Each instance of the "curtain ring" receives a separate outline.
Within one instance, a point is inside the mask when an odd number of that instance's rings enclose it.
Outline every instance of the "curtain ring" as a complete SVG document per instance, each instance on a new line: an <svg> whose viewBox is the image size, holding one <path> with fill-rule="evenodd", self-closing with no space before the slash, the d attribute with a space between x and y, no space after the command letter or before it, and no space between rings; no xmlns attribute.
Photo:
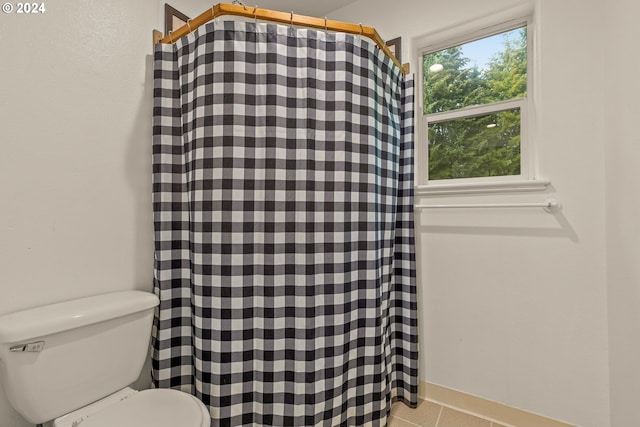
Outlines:
<svg viewBox="0 0 640 427"><path fill-rule="evenodd" d="M172 36L172 32L174 31L170 30L168 34L168 35L170 39L171 43L174 43Z"/></svg>
<svg viewBox="0 0 640 427"><path fill-rule="evenodd" d="M234 0L233 3L234 4L239 4L243 7L245 11L247 10L246 6L242 1L238 0Z"/></svg>
<svg viewBox="0 0 640 427"><path fill-rule="evenodd" d="M212 6L211 11L211 19L213 19L214 23L216 23L217 24L219 20L219 16L216 16L215 9L215 4L216 6L215 2Z"/></svg>
<svg viewBox="0 0 640 427"><path fill-rule="evenodd" d="M325 31L329 30L328 29L327 21L327 17L325 15Z"/></svg>
<svg viewBox="0 0 640 427"><path fill-rule="evenodd" d="M257 10L258 6L256 5L254 8L253 15L256 26L257 24Z"/></svg>
<svg viewBox="0 0 640 427"><path fill-rule="evenodd" d="M360 23L359 25L361 30L360 35L361 36L362 36L364 32L363 27L364 26Z"/></svg>
<svg viewBox="0 0 640 427"><path fill-rule="evenodd" d="M293 26L293 17L294 13L295 12L291 11L291 16L290 25Z"/></svg>
<svg viewBox="0 0 640 427"><path fill-rule="evenodd" d="M193 31L190 25L190 23L191 19L188 19L186 23L187 27L188 25L189 33L191 33Z"/></svg>

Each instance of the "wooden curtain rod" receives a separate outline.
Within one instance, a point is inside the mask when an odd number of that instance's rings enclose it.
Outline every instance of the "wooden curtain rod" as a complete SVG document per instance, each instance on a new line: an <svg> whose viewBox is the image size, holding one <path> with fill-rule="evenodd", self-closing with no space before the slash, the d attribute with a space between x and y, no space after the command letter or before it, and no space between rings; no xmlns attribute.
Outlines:
<svg viewBox="0 0 640 427"><path fill-rule="evenodd" d="M288 24L366 36L374 40L377 44L405 74L402 65L389 49L378 33L375 28L361 25L331 20L324 18L312 17L270 10L225 3L219 3L191 20L181 27L160 39L159 43L170 44L193 31L202 25L220 16L229 15L251 18Z"/></svg>

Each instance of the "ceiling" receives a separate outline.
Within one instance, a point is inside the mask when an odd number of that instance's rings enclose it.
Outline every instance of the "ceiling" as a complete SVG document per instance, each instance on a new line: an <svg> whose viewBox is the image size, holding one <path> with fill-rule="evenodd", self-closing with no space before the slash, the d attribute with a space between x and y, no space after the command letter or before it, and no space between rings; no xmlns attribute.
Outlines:
<svg viewBox="0 0 640 427"><path fill-rule="evenodd" d="M327 17L331 18L330 13L349 4L354 3L359 0L244 0L243 2L248 7L253 7L257 5L260 8L269 9L288 12L292 11L296 14L319 17Z"/></svg>

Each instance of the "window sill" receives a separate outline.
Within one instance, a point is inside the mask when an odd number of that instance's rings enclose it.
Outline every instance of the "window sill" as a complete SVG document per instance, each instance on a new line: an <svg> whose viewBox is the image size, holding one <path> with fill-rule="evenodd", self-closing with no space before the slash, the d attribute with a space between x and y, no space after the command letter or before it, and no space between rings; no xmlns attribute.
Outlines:
<svg viewBox="0 0 640 427"><path fill-rule="evenodd" d="M544 191L550 185L550 181L546 180L527 180L523 181L511 181L493 182L442 184L437 184L419 185L415 187L415 196L435 196L440 195L463 194L495 193L510 192L529 192Z"/></svg>

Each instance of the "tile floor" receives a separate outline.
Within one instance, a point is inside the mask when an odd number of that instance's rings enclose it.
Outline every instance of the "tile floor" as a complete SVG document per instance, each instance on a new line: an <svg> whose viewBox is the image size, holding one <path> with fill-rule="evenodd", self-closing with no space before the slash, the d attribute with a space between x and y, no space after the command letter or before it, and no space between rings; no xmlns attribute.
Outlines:
<svg viewBox="0 0 640 427"><path fill-rule="evenodd" d="M393 406L388 427L507 427L502 424L452 409L430 401L421 400L417 408L412 409L400 402L396 402Z"/></svg>

